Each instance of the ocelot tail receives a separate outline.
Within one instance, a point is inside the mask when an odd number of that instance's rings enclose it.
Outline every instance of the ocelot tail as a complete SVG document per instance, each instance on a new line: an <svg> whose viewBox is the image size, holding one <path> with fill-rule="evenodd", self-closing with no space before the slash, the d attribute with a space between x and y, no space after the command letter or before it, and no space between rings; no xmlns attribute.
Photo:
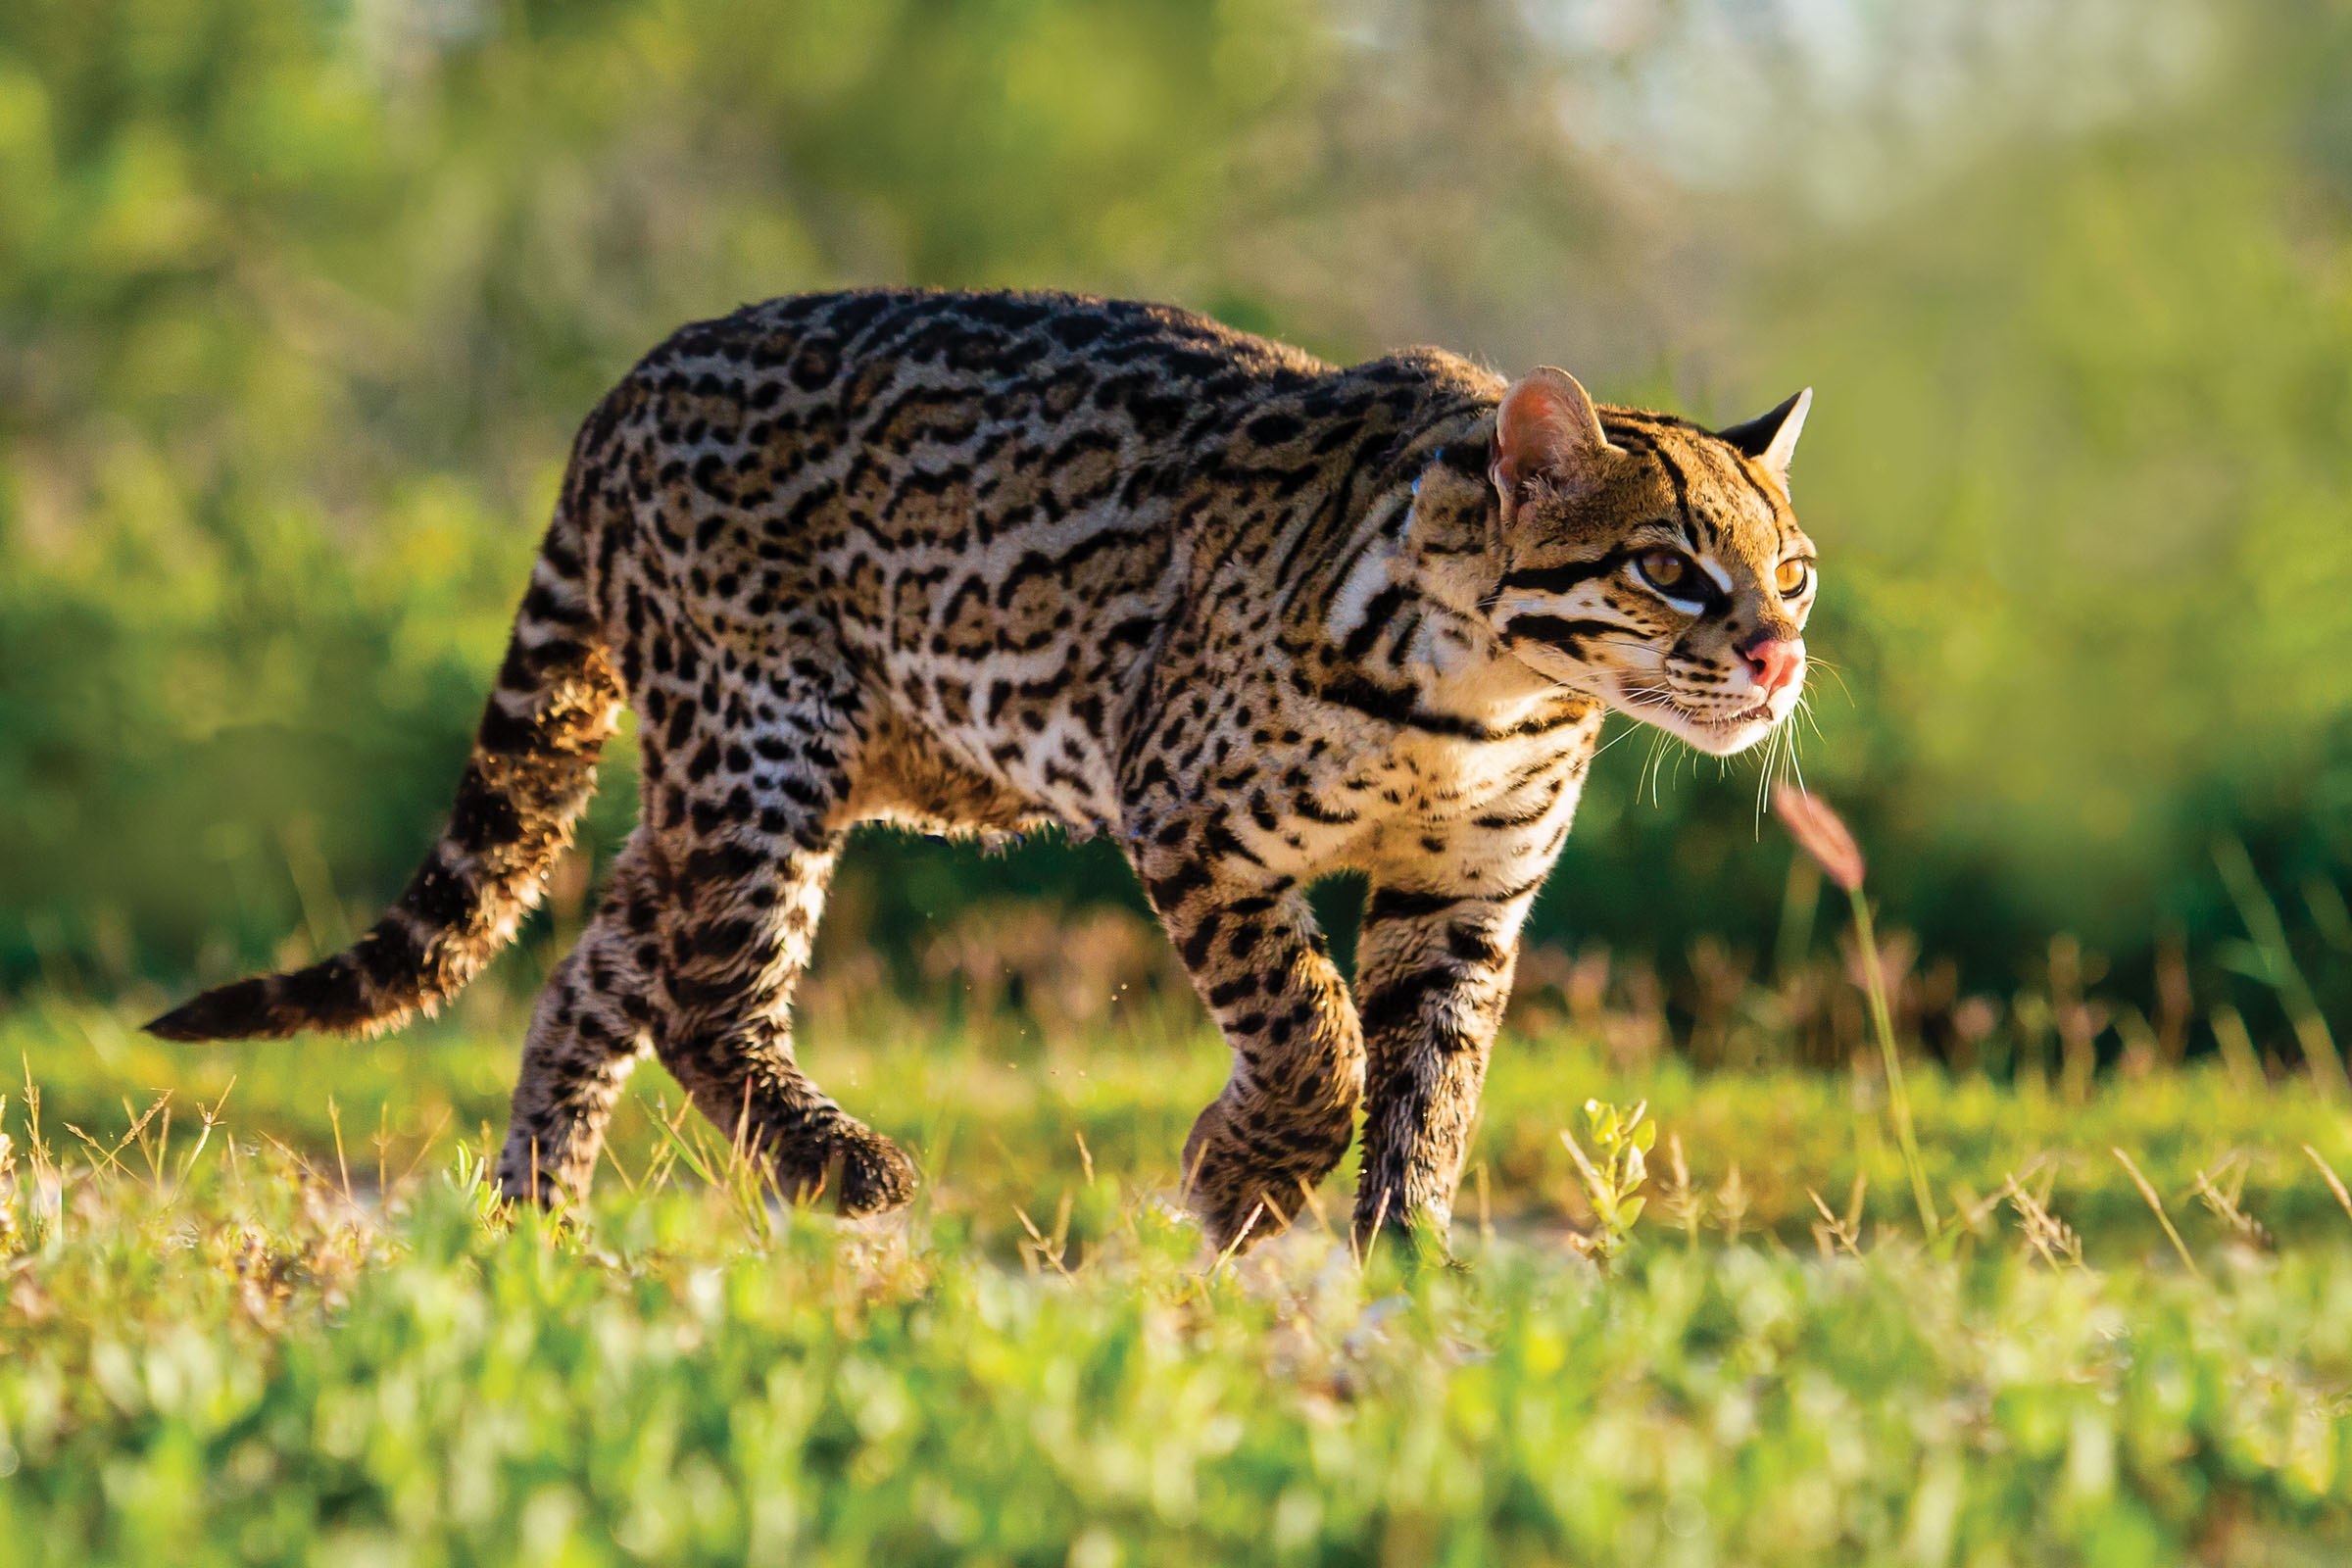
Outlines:
<svg viewBox="0 0 2352 1568"><path fill-rule="evenodd" d="M1181 1159L1188 1198L1218 1249L1281 1230L1364 1126L1356 1225L1444 1231L1526 912L1562 844L1607 709L1721 756L1766 737L1798 703L1815 565L1786 486L1809 393L1729 430L1594 403L1557 368L1507 383L1447 353L1419 348L1345 368L1168 307L1061 296L876 290L785 298L680 330L628 373L582 428L446 830L395 906L350 950L304 969L217 988L148 1026L179 1040L387 1029L450 997L513 935L592 790L594 759L627 703L639 715L643 808L590 922L537 1003L498 1176L507 1194L552 1201L583 1193L624 1075L651 1053L713 1121L762 1153L783 1191L864 1214L908 1199L910 1161L816 1088L794 1056L789 1008L845 835L867 820L958 834L1054 825L1116 837L1232 1051L1231 1080L1194 1126ZM1370 879L1351 1000L1303 897L1311 878L1348 868Z"/></svg>

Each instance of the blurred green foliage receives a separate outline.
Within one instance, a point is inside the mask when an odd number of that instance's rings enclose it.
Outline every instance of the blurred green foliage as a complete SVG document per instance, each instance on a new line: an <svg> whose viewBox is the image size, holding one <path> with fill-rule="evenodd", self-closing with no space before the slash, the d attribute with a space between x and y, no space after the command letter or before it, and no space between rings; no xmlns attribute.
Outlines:
<svg viewBox="0 0 2352 1568"><path fill-rule="evenodd" d="M2209 858L2217 833L2246 839L2333 1016L2352 1004L2326 903L2352 846L2352 551L2341 515L2352 468L2352 23L2332 5L1833 8L1750 26L1698 0L1654 8L1388 0L817 0L792 6L448 0L19 0L0 15L0 986L100 989L262 961L284 936L321 945L398 888L443 810L573 423L633 358L678 322L774 293L864 281L1052 285L1177 299L1343 359L1432 339L1510 368L1564 362L1608 396L1728 418L1816 385L1796 496L1826 562L1809 779L1854 812L1890 915L1998 993L2035 977L2052 930L2077 930L2135 986L2160 936L2187 942L2205 1000L2235 984L2210 956L2241 929ZM1699 930L1770 948L1788 856L1755 827L1752 768L1659 758L1654 806L1640 736L1607 756L1534 934L1681 956ZM984 893L1131 899L1114 856L1039 844L1005 858L878 839L853 858L843 906L892 952ZM589 831L609 845L630 818L624 747Z"/></svg>

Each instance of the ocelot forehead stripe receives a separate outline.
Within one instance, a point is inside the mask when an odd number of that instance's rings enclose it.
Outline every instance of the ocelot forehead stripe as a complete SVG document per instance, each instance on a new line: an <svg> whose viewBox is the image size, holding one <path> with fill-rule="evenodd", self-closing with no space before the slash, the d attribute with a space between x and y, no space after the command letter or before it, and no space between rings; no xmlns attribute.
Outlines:
<svg viewBox="0 0 2352 1568"><path fill-rule="evenodd" d="M1611 423L1661 433L1699 431L1699 427L1688 419L1660 412L1611 406L1598 409L1605 429Z"/></svg>
<svg viewBox="0 0 2352 1568"><path fill-rule="evenodd" d="M1649 447L1650 454L1668 477L1681 519L1687 526L1694 519L1690 502L1690 484L1687 473L1683 466L1670 453L1664 441L1653 441Z"/></svg>
<svg viewBox="0 0 2352 1568"><path fill-rule="evenodd" d="M1603 413L1604 428L1614 432L1622 422L1627 443L1655 458L1674 485L1678 501L1712 548L1722 548L1739 538L1751 514L1743 504L1734 506L1732 496L1751 496L1772 522L1775 553L1790 536L1800 532L1785 493L1769 482L1754 461L1701 426L1661 416L1637 415L1621 419L1620 411L1608 410ZM1678 456L1669 450L1670 436L1689 448ZM1701 484L1695 475L1703 469L1709 481Z"/></svg>
<svg viewBox="0 0 2352 1568"><path fill-rule="evenodd" d="M1709 548L1718 538L1714 523L1692 505L1692 487L1686 469L1669 451L1669 432L1682 427L1682 422L1655 416L1655 425L1628 419L1621 410L1602 410L1602 428L1614 443L1649 457L1667 478L1674 497L1676 522L1693 549ZM1706 544L1697 542L1703 533Z"/></svg>
<svg viewBox="0 0 2352 1568"><path fill-rule="evenodd" d="M1742 514L1752 519L1743 524L1752 543L1750 553L1768 566L1777 564L1791 544L1803 541L1803 531L1785 493L1778 493L1773 485L1750 470L1754 466L1741 455L1733 452L1726 461L1751 488L1765 515L1757 520L1750 512Z"/></svg>

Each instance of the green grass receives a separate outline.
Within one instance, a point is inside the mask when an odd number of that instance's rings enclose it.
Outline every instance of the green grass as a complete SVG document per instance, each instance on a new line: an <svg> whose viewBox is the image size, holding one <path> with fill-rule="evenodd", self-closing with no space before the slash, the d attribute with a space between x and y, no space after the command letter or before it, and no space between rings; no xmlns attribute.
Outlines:
<svg viewBox="0 0 2352 1568"><path fill-rule="evenodd" d="M1873 1078L1767 1072L1695 1075L1672 1060L1625 1077L1574 1037L1508 1041L1496 1060L1455 1238L1463 1268L1422 1267L1382 1249L1362 1262L1315 1223L1220 1270L1168 1202L1183 1130L1221 1073L1218 1050L1188 1021L1130 1020L1086 1052L992 1026L942 1032L881 1006L808 1042L821 1080L913 1150L930 1179L906 1219L856 1228L771 1206L691 1116L656 1069L641 1073L592 1212L574 1224L501 1213L477 1179L512 1063L512 1005L491 994L466 1013L389 1043L166 1051L101 1008L47 1003L0 1018L0 1061L23 1056L41 1110L11 1095L0 1311L0 1562L1622 1563L2323 1563L2352 1553L2352 1225L2303 1146L2352 1172L2352 1124L2294 1089L2237 1088L2201 1070L2105 1082L2085 1102L1913 1070L1920 1142L1939 1202L1965 1219L1933 1245L1922 1234ZM1592 1214L1558 1132L1586 1138L1585 1098L1648 1102L1664 1135L1649 1158L1648 1206L1606 1271L1580 1236ZM2111 1149L2148 1174L2195 1267L2179 1258ZM2201 1172L2261 1233L2192 1196ZM2035 1210L2063 1225L2034 1247L2020 1226Z"/></svg>

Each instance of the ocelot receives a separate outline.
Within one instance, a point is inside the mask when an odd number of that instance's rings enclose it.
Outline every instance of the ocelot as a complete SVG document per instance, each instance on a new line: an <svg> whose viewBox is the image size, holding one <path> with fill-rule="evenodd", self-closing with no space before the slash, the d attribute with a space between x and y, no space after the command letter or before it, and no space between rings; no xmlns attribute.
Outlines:
<svg viewBox="0 0 2352 1568"><path fill-rule="evenodd" d="M384 1030L451 996L513 935L591 792L597 753L627 703L639 715L642 809L586 930L541 995L527 1037L498 1178L508 1194L551 1201L583 1192L624 1075L651 1053L719 1127L748 1137L784 1191L864 1214L909 1198L910 1161L812 1084L793 1053L789 1008L844 837L861 821L962 834L1054 825L1118 841L1232 1050L1232 1076L1182 1151L1187 1197L1218 1249L1279 1231L1364 1127L1355 1225L1444 1231L1526 912L1562 844L1607 709L1722 755L1766 737L1799 701L1815 565L1786 485L1809 392L1728 430L1594 403L1556 368L1506 383L1451 354L1417 348L1345 368L1173 308L1058 295L871 290L785 298L677 331L605 397L580 433L446 830L393 909L348 951L303 969L217 988L149 1025L172 1040ZM1309 880L1345 868L1369 878L1351 999L1307 907Z"/></svg>

